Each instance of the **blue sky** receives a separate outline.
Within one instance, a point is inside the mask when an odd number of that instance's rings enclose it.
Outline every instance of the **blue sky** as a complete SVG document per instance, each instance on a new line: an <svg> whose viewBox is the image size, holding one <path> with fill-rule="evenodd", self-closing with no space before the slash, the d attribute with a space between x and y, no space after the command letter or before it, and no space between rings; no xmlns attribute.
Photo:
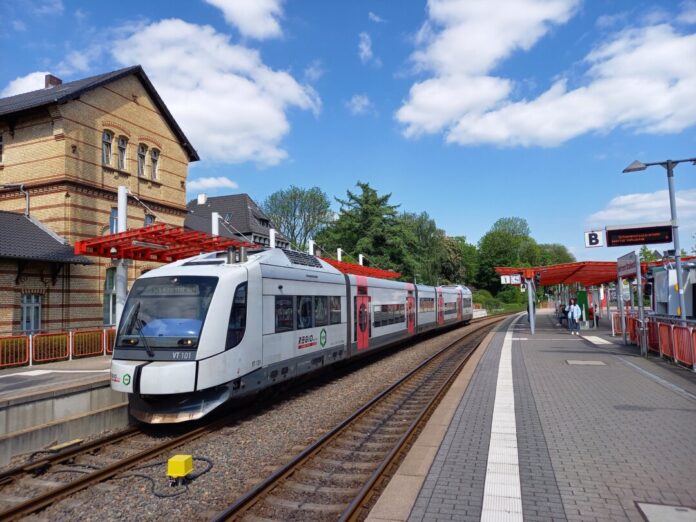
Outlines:
<svg viewBox="0 0 696 522"><path fill-rule="evenodd" d="M359 181L367 181L409 212L427 211L447 233L477 241L500 216L526 217L537 241L564 243L580 259L615 259L624 249L584 249L582 232L614 224L669 220L666 174L658 167L626 176L620 171L633 160L658 161L696 156L696 1L565 0L408 0L355 0L348 2L273 0L195 0L94 2L63 0L18 0L0 4L0 92L3 96L43 87L43 74L50 71L66 81L141 63L202 158L189 169L189 198L202 191L212 195L246 192L259 202L274 191L291 185L318 186L330 196L341 197ZM690 250L696 241L696 166L686 163L675 169L682 245Z"/></svg>

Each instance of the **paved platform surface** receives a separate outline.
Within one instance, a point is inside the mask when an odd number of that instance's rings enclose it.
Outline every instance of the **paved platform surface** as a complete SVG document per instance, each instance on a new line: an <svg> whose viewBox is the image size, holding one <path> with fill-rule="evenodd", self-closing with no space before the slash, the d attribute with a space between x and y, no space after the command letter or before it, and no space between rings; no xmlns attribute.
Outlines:
<svg viewBox="0 0 696 522"><path fill-rule="evenodd" d="M401 496L401 504L412 502L411 509L394 508L378 503L369 519L424 521L449 520L573 520L594 521L625 520L696 520L696 435L696 375L671 363L639 357L636 347L623 347L621 338L613 338L603 329L583 332L584 336L571 336L565 328L558 327L550 311L539 312L536 335L531 335L525 318L502 326L494 335L467 386L428 470L411 500ZM383 497L398 498L387 489Z"/></svg>
<svg viewBox="0 0 696 522"><path fill-rule="evenodd" d="M37 365L30 367L11 368L0 370L0 402L11 400L52 390L77 386L87 384L108 383L110 376L109 371L111 360L110 356L100 356Z"/></svg>

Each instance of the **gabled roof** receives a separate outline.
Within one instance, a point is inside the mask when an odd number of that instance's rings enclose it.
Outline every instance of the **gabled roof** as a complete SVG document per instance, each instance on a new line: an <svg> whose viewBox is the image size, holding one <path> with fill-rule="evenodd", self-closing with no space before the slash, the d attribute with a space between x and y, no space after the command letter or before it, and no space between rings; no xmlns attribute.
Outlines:
<svg viewBox="0 0 696 522"><path fill-rule="evenodd" d="M184 226L194 230L199 230L207 233L211 233L211 216L213 212L218 212L222 220L228 222L233 230L236 230L243 234L257 234L265 237L269 237L269 228L273 227L269 219L247 193L215 197L208 197L205 204L199 205L195 199L188 202L187 207L188 211ZM220 225L220 234L227 236L225 226ZM277 239L288 241L283 235L277 232ZM269 222L270 226L263 226L262 221Z"/></svg>
<svg viewBox="0 0 696 522"><path fill-rule="evenodd" d="M199 156L184 134L140 65L136 65L107 73L57 85L52 87L20 94L0 99L0 119L5 119L11 115L52 104L64 103L78 98L84 93L133 74L137 76L174 133L177 137L181 145L186 151L191 162L199 160Z"/></svg>
<svg viewBox="0 0 696 522"><path fill-rule="evenodd" d="M70 245L60 240L59 236L55 235L39 222L22 214L0 211L0 258L5 258L35 261L42 261L75 264L91 264L87 258L76 255Z"/></svg>

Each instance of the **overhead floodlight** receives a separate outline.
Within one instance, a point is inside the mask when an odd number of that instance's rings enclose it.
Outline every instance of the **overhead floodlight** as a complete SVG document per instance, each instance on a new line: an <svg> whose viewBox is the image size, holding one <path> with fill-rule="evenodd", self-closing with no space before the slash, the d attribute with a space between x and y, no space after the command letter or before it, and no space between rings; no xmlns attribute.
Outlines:
<svg viewBox="0 0 696 522"><path fill-rule="evenodd" d="M621 172L626 173L628 173L641 171L646 170L647 166L647 165L637 160L635 160Z"/></svg>

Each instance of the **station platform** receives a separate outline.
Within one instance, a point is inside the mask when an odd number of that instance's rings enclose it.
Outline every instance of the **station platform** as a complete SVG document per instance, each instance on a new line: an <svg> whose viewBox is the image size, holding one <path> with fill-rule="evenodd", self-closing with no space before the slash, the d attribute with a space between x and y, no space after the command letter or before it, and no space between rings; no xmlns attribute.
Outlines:
<svg viewBox="0 0 696 522"><path fill-rule="evenodd" d="M367 518L372 522L399 521L482 520L521 521L577 520L588 521L696 521L696 373L655 357L641 358L636 346L624 346L622 338L612 338L603 327L574 336L556 322L553 311L541 310L537 315L536 333L532 335L524 314L506 322L490 334L476 355L475 367L464 370L437 409Z"/></svg>

